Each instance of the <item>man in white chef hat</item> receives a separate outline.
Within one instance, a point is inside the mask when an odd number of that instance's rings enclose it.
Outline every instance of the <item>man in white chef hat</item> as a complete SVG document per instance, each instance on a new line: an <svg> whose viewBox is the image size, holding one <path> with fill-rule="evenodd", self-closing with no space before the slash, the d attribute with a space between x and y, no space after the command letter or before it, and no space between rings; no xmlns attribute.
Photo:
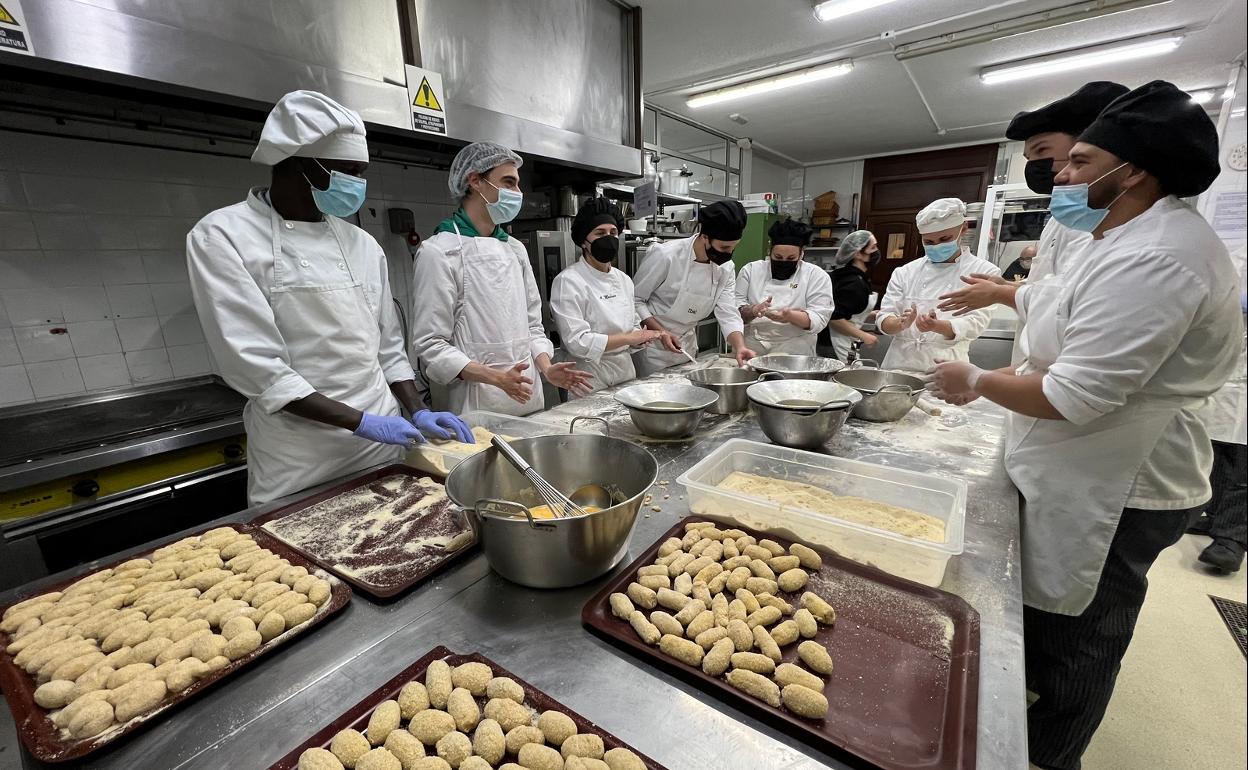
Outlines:
<svg viewBox="0 0 1248 770"><path fill-rule="evenodd" d="M961 246L960 240L966 231L966 205L958 198L940 198L917 213L916 224L922 240L924 256L900 267L892 273L877 321L880 330L893 337L882 364L883 368L923 373L937 361L969 361L969 344L986 329L991 317L991 308L980 309L958 317L937 308L941 296L964 286L962 277L977 274L1000 275L1000 270L995 265L978 257Z"/></svg>
<svg viewBox="0 0 1248 770"><path fill-rule="evenodd" d="M243 414L248 438L249 499L252 505L282 497L332 478L401 457L405 448L431 437L472 442L471 430L453 414L429 412L419 398L389 287L385 254L371 235L342 219L356 214L365 197L368 156L365 127L358 114L320 93L300 90L281 97L268 116L251 160L272 167L270 186L252 188L244 201L207 214L188 234L187 249L191 289L207 341L220 372L229 385L249 398Z"/></svg>

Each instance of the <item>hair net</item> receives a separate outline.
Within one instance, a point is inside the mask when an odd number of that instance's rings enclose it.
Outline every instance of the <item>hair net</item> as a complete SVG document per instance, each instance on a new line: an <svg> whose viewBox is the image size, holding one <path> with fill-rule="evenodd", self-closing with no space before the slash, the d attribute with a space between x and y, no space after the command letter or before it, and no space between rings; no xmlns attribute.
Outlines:
<svg viewBox="0 0 1248 770"><path fill-rule="evenodd" d="M453 198L460 199L467 193L469 174L473 172L483 174L500 165L513 162L519 169L523 164L523 159L513 151L501 145L491 142L476 142L461 149L452 162L449 170L448 188Z"/></svg>
<svg viewBox="0 0 1248 770"><path fill-rule="evenodd" d="M852 261L855 255L868 245L874 235L868 230L857 230L848 234L841 242L837 253L833 261L834 269L842 267Z"/></svg>

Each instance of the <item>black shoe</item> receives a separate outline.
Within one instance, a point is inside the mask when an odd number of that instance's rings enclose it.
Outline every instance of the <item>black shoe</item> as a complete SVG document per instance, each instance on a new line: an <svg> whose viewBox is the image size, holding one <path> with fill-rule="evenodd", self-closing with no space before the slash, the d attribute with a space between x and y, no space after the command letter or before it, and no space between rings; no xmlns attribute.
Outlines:
<svg viewBox="0 0 1248 770"><path fill-rule="evenodd" d="M1211 522L1211 518L1202 514L1194 520L1185 530L1186 534L1202 536L1208 536L1210 532Z"/></svg>
<svg viewBox="0 0 1248 770"><path fill-rule="evenodd" d="M1204 549L1198 558L1200 562L1213 566L1225 574L1237 572L1243 563L1245 555L1245 549L1243 545L1226 538L1216 538L1213 543Z"/></svg>

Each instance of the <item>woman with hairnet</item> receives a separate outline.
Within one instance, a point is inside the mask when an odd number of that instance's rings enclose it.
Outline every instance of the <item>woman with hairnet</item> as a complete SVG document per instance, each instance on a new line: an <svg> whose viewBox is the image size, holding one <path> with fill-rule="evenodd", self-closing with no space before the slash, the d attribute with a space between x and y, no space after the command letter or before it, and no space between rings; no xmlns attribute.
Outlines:
<svg viewBox="0 0 1248 770"><path fill-rule="evenodd" d="M500 227L516 218L524 199L519 187L521 158L509 149L487 141L464 146L450 165L448 188L460 207L436 227L434 235L420 243L413 278L412 346L429 380L448 387L451 411L484 410L522 416L543 409L542 389L533 369L552 384L575 393L586 392L590 375L576 370L574 363L552 363L553 348L543 329L540 296L525 248Z"/></svg>
<svg viewBox="0 0 1248 770"><path fill-rule="evenodd" d="M880 330L894 337L882 364L882 368L924 373L938 361L969 361L969 345L988 325L992 312L990 307L958 316L938 309L940 297L964 285L961 277L975 274L1000 275L999 267L961 248L959 241L966 230L966 205L958 198L941 198L919 211L916 220L925 255L904 265L893 272L876 322Z"/></svg>
<svg viewBox="0 0 1248 770"><path fill-rule="evenodd" d="M797 220L776 221L769 230L770 248L768 259L752 262L742 268L736 279L736 298L745 328L745 345L760 354L776 353L815 356L818 333L826 326L833 309L832 286L827 273L818 267L803 261L804 251L811 238L811 228Z"/></svg>
<svg viewBox="0 0 1248 770"><path fill-rule="evenodd" d="M636 374L629 348L639 348L661 337L661 332L642 328L633 303L634 284L629 276L613 266L620 250L619 232L624 223L620 210L606 198L600 197L584 203L571 224L572 239L583 257L555 277L551 292L550 308L566 354L570 355L577 368L590 374L589 390L597 390L634 379Z"/></svg>
<svg viewBox="0 0 1248 770"><path fill-rule="evenodd" d="M857 230L846 236L840 244L831 276L834 307L828 327L831 342L838 359L846 362L854 341L860 341L864 347L874 346L877 341L877 336L861 329L876 304L877 294L873 292L867 275L869 268L878 262L881 257L876 238L869 230Z"/></svg>

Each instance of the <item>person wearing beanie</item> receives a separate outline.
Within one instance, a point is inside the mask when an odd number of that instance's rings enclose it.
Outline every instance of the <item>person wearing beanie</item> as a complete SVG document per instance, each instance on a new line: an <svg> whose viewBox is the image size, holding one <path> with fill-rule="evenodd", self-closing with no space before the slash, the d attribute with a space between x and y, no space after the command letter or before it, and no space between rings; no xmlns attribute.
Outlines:
<svg viewBox="0 0 1248 770"><path fill-rule="evenodd" d="M804 251L812 236L811 227L799 221L788 219L774 223L768 231L770 246L768 259L753 262L744 266L736 278L736 299L745 327L746 346L760 353L815 356L818 334L826 327L833 308L831 280L824 270L803 260Z"/></svg>
<svg viewBox="0 0 1248 770"><path fill-rule="evenodd" d="M961 285L964 276L977 275L997 276L1001 272L995 265L978 257L961 246L960 241L966 231L966 204L956 198L942 198L933 202L919 212L915 220L924 246L924 256L903 265L892 272L877 320L878 329L893 337L882 364L883 368L922 374L937 361L968 361L970 343L982 333L990 321L991 310L981 309L959 316L938 310L938 297Z"/></svg>
<svg viewBox="0 0 1248 770"><path fill-rule="evenodd" d="M587 392L589 375L568 362L554 363L554 347L546 336L542 318L541 299L526 248L501 227L516 218L524 201L519 179L523 160L512 150L491 142L477 142L463 147L453 160L448 175L448 189L459 208L435 228L435 234L421 242L416 258L413 277L412 348L423 372L432 382L446 387L451 411L481 410L520 416L544 409L541 379L575 394Z"/></svg>
<svg viewBox="0 0 1248 770"><path fill-rule="evenodd" d="M699 212L699 232L688 238L670 240L650 247L635 276L634 301L637 313L645 328L660 332L659 341L636 354L634 360L638 376L647 376L656 371L686 362L698 353L696 327L700 321L713 313L740 367L757 354L745 344L743 321L737 307L732 255L743 234L746 224L746 213L740 201L728 200L702 206Z"/></svg>
<svg viewBox="0 0 1248 770"><path fill-rule="evenodd" d="M1021 551L1027 684L1038 698L1028 711L1029 758L1039 768L1074 770L1103 716L1147 590L1147 571L1161 551L1177 541L1210 497L1209 475L1213 458L1209 437L1196 411L1233 373L1243 337L1237 274L1222 242L1202 216L1181 199L1207 190L1219 172L1216 129L1204 110L1173 84L1157 80L1115 99L1083 133L1055 181L1050 209L1061 225L1090 234L1092 241L1050 281L1022 286L1015 297L1027 337L1027 357L1019 367L986 372L967 362L940 363L928 375L930 390L952 404L984 397L1006 408L1011 426L1003 462L1023 498Z"/></svg>
<svg viewBox="0 0 1248 770"><path fill-rule="evenodd" d="M660 337L660 332L641 328L633 302L634 288L632 278L614 266L621 249L619 233L625 223L619 209L605 197L598 197L583 204L572 221L570 237L581 253L581 259L556 275L551 290L550 309L565 353L570 356L576 368L590 374L587 393L631 380L636 375L629 349L643 347ZM572 393L574 399L585 393Z"/></svg>
<svg viewBox="0 0 1248 770"><path fill-rule="evenodd" d="M881 260L877 239L869 230L858 230L846 235L839 246L831 276L833 292L834 307L828 329L832 345L838 359L846 363L855 340L864 347L873 347L877 341L877 336L864 330L862 326L873 311L878 295L873 291L867 271Z"/></svg>
<svg viewBox="0 0 1248 770"><path fill-rule="evenodd" d="M282 96L269 113L251 160L272 169L269 186L252 188L244 201L207 214L187 235L187 260L191 292L209 349L226 383L249 399L243 411L247 435L248 497L253 506L380 463L398 462L408 447L431 438L473 441L469 427L452 414L431 412L422 401L404 347L402 329L392 301L385 254L371 235L342 218L354 215L364 201L369 157L364 124L356 112L316 91L295 91Z"/></svg>

